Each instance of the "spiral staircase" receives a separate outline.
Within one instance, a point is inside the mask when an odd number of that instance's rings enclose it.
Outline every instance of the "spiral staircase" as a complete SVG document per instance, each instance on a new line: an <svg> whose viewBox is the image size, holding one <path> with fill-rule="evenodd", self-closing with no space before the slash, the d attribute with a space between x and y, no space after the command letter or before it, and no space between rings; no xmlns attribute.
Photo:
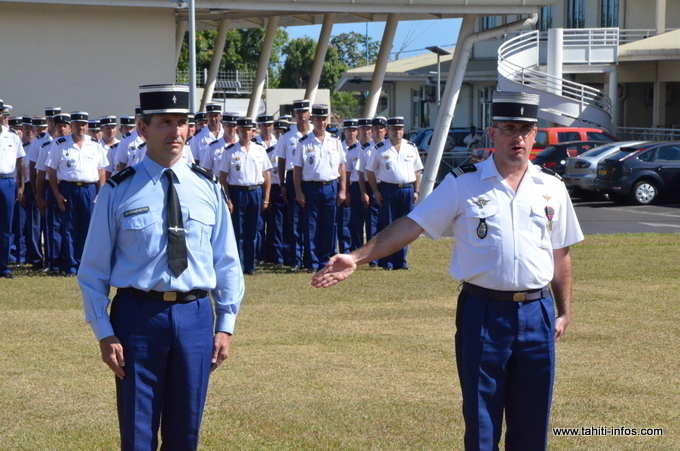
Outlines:
<svg viewBox="0 0 680 451"><path fill-rule="evenodd" d="M500 46L498 52L498 89L505 91L521 91L535 93L541 96L539 118L564 126L594 127L607 129L611 128L612 103L609 97L598 89L548 74L544 60L548 57L546 47L551 48L545 34L536 30L523 33L509 39ZM616 64L618 51L618 28L563 30L563 44L557 51L562 52L562 64L571 73L598 71L594 67Z"/></svg>

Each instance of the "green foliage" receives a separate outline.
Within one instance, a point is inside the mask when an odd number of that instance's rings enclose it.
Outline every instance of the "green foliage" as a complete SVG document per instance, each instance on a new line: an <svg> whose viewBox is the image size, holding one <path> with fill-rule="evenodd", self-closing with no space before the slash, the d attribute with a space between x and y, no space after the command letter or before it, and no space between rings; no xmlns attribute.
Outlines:
<svg viewBox="0 0 680 451"><path fill-rule="evenodd" d="M333 113L343 119L358 118L362 116L362 111L366 100L360 95L361 100L357 97L356 93L341 91L335 91L331 93L331 101L333 109Z"/></svg>
<svg viewBox="0 0 680 451"><path fill-rule="evenodd" d="M283 51L286 57L281 74L280 83L280 88L295 88L299 89L306 88L311 74L314 57L317 47L317 43L312 38L306 37L291 40L284 48ZM325 59L319 84L319 88L326 88L334 91L335 85L340 78L343 72L347 70L347 66L339 59L338 51L335 47L329 46Z"/></svg>
<svg viewBox="0 0 680 451"><path fill-rule="evenodd" d="M332 37L329 44L337 49L339 58L349 69L372 64L376 61L380 46L380 44L369 37L355 32L343 33ZM368 44L368 62L366 58L366 44Z"/></svg>

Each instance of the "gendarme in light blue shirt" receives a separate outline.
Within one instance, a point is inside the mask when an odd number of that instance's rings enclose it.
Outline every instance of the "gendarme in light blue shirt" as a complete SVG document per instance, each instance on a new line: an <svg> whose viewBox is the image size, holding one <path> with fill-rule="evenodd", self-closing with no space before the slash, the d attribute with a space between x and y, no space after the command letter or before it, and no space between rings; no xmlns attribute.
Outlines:
<svg viewBox="0 0 680 451"><path fill-rule="evenodd" d="M100 190L92 218L78 276L78 281L82 292L86 319L91 326L98 340L114 334L107 311L109 287L131 287L146 291L178 291L185 292L197 289L210 290L215 303L216 322L215 331L233 333L235 320L244 292L243 276L230 217L218 184L195 172L187 164L180 162L171 167L180 182L174 185L181 203L188 250L188 268L176 279L168 269L167 242L167 210L165 206L168 180L162 175L166 169L148 157L133 167L137 171L114 188L108 183Z"/></svg>

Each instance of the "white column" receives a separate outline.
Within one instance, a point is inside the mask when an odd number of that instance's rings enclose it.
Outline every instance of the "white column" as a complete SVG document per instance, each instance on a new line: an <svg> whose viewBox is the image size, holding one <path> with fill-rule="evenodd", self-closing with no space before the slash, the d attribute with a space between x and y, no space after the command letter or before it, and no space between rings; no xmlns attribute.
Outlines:
<svg viewBox="0 0 680 451"><path fill-rule="evenodd" d="M364 111L364 117L373 117L376 112L383 83L390 52L392 47L399 19L399 14L395 13L390 13L388 17L385 27L378 56L376 62L367 100Z"/></svg>
<svg viewBox="0 0 680 451"><path fill-rule="evenodd" d="M256 115L266 79L270 58L277 32L279 20L279 16L275 16L268 19L266 32L261 51L253 87L248 108L247 116L254 119Z"/></svg>
<svg viewBox="0 0 680 451"><path fill-rule="evenodd" d="M666 0L656 0L656 26L657 34L661 34L665 32L666 28Z"/></svg>
<svg viewBox="0 0 680 451"><path fill-rule="evenodd" d="M225 20L221 20L219 26L212 57L204 89L203 96L199 110L204 112L206 103L209 103L213 96L215 85L219 70L221 59L226 41L226 36L229 29L229 21Z"/></svg>
<svg viewBox="0 0 680 451"><path fill-rule="evenodd" d="M609 131L615 136L617 132L618 122L618 118L619 114L618 111L619 107L618 102L618 74L615 67L613 71L608 73L607 88L607 94L611 101L611 127Z"/></svg>
<svg viewBox="0 0 680 451"><path fill-rule="evenodd" d="M464 45L465 39L472 35L477 16L466 14L463 18L452 60L449 69L445 88L438 111L435 126L426 161L420 188L420 197L424 199L433 191L434 184L443 153L444 147L462 84L463 78L470 55L466 50Z"/></svg>
<svg viewBox="0 0 680 451"><path fill-rule="evenodd" d="M555 77L549 84L547 88L548 91L558 95L562 95L563 62L563 28L553 28L548 30L547 72L547 74Z"/></svg>
<svg viewBox="0 0 680 451"><path fill-rule="evenodd" d="M308 99L312 105L315 99L327 51L331 33L333 26L335 17L335 13L327 13L325 15L316 50L313 64L306 90L305 98Z"/></svg>
<svg viewBox="0 0 680 451"><path fill-rule="evenodd" d="M176 64L178 63L183 45L184 37L186 33L188 26L188 22L181 22L176 25Z"/></svg>

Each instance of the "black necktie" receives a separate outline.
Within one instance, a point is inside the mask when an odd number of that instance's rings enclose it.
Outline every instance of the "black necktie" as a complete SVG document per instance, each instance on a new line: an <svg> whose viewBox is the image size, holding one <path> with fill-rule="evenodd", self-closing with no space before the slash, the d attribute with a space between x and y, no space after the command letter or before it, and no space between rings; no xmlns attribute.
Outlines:
<svg viewBox="0 0 680 451"><path fill-rule="evenodd" d="M188 264L186 243L181 208L178 196L174 186L174 182L177 178L171 169L167 169L164 174L168 180L167 202L168 218L168 266L176 278L187 268Z"/></svg>

